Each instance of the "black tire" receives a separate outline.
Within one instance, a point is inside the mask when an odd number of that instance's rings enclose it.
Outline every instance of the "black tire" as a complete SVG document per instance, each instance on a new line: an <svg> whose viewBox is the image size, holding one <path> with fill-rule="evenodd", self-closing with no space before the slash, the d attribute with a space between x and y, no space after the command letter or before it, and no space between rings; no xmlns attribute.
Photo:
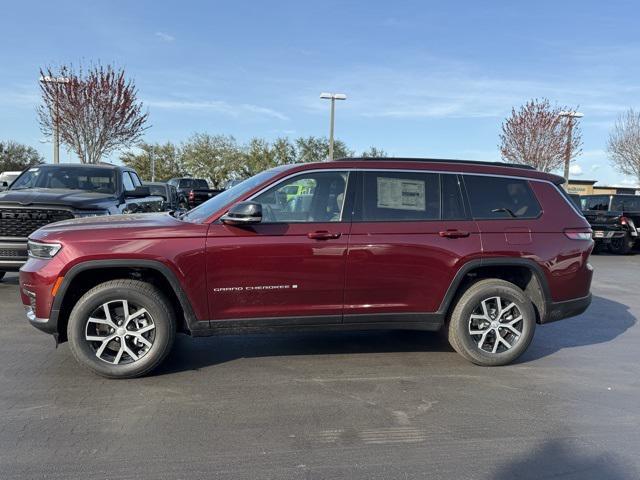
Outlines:
<svg viewBox="0 0 640 480"><path fill-rule="evenodd" d="M7 272L1 271L0 272L0 282L3 279L6 273Z"/></svg>
<svg viewBox="0 0 640 480"><path fill-rule="evenodd" d="M535 311L532 303L520 288L509 282L497 279L489 279L479 281L470 286L459 298L450 316L448 327L448 339L452 347L462 356L474 364L485 366L499 366L511 363L524 353L533 339L536 323ZM495 296L514 304L513 308L504 308L504 318L517 318L518 311L523 320L513 325L516 329L520 330L520 335L516 338L511 331L499 326L507 323L496 323L499 327L495 329L487 327L490 332L484 336L478 335L474 336L470 334L472 314L477 317L477 313L482 306L483 301L494 302ZM495 353L479 347L478 337L483 341L483 347L498 343L498 349ZM496 338L496 332L510 344L510 349ZM509 307L509 303L501 306Z"/></svg>
<svg viewBox="0 0 640 480"><path fill-rule="evenodd" d="M627 255L631 253L633 249L634 244L634 240L628 232L622 237L616 238L612 238L609 247L611 252L615 254L622 255Z"/></svg>
<svg viewBox="0 0 640 480"><path fill-rule="evenodd" d="M93 372L104 377L118 379L139 377L149 373L161 363L170 351L174 341L176 329L174 315L165 296L154 286L142 281L123 279L109 281L96 286L83 295L73 308L68 322L67 333L72 353L79 363ZM95 320L89 321L90 316L98 311L106 303L116 306L124 300L130 305L134 305L147 311L140 316L144 321L154 325L151 346L142 355L140 349L133 352L141 356L137 359L126 353L121 354L120 359L125 358L129 363L110 363L106 360L97 356L96 347L105 342L91 342L84 336L89 334L90 324L96 326ZM123 337L117 339L116 345L126 345L131 351L136 347ZM113 312L113 323L117 322L118 311L116 307ZM112 348L107 348L102 351L111 352ZM134 338L128 334L126 338Z"/></svg>
<svg viewBox="0 0 640 480"><path fill-rule="evenodd" d="M605 246L600 241L597 241L594 243L594 247L592 251L592 254L598 254L602 253Z"/></svg>

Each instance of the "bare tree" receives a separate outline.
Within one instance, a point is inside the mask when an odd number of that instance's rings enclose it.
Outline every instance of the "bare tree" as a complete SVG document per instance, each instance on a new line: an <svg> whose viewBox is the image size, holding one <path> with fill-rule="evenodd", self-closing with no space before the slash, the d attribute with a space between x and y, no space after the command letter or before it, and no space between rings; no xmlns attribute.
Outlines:
<svg viewBox="0 0 640 480"><path fill-rule="evenodd" d="M633 176L640 182L640 113L636 112L631 108L623 114L619 116L609 136L607 148L610 159L617 169L623 174Z"/></svg>
<svg viewBox="0 0 640 480"><path fill-rule="evenodd" d="M529 165L541 171L548 172L558 169L564 164L568 147L570 160L574 159L581 153L582 139L580 128L572 118L564 118L560 116L561 111L571 110L565 107L552 106L547 99L538 100L534 99L521 106L519 110L513 109L510 117L506 119L502 126L500 150L502 157L505 161ZM572 126L572 135L569 137L569 130Z"/></svg>
<svg viewBox="0 0 640 480"><path fill-rule="evenodd" d="M143 104L137 100L137 90L132 80L126 80L124 69L116 69L111 66L95 66L86 71L81 68L77 71L69 66L61 66L55 74L51 68L40 69L41 77L53 77L66 79L59 82L40 82L42 102L37 110L42 133L51 137L57 125L61 141L71 150L76 153L82 163L97 163L104 156L116 150L135 145L140 139L148 119L148 113L143 112Z"/></svg>

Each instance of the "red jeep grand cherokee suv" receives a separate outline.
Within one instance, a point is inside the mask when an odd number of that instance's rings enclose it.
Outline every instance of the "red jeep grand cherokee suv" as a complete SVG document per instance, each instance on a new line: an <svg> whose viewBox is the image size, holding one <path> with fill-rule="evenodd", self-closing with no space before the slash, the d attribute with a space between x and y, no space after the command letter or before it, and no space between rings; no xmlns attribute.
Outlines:
<svg viewBox="0 0 640 480"><path fill-rule="evenodd" d="M117 378L141 376L156 367L170 351L176 331L194 336L292 329L445 329L452 346L466 359L480 365L504 365L520 356L532 340L536 325L580 314L589 306L592 269L588 262L593 245L590 226L561 188L562 178L520 166L496 163L402 159L346 159L334 162L283 166L258 174L183 215L153 214L87 218L50 224L33 233L29 242L30 258L20 272L21 295L31 324L63 341L68 339L77 361L100 375Z"/></svg>

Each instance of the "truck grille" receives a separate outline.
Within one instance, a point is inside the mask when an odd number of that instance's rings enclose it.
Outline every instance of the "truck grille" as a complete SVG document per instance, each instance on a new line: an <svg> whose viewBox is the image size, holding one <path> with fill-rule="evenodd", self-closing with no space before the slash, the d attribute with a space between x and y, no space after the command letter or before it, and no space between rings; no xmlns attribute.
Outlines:
<svg viewBox="0 0 640 480"><path fill-rule="evenodd" d="M0 258L9 258L14 257L19 258L26 257L28 253L26 249L25 250L5 249L0 249Z"/></svg>
<svg viewBox="0 0 640 480"><path fill-rule="evenodd" d="M71 212L64 210L52 209L0 208L0 237L27 237L35 231L45 225L55 222L75 218Z"/></svg>

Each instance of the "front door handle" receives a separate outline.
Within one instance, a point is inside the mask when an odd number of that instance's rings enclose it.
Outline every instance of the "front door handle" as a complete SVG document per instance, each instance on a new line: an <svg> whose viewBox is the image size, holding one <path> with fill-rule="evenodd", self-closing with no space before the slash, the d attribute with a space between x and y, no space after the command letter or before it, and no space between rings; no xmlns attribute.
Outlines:
<svg viewBox="0 0 640 480"><path fill-rule="evenodd" d="M441 231L440 230L439 234L441 237L448 238L458 238L467 237L471 234L467 231L458 230L454 229L449 230Z"/></svg>
<svg viewBox="0 0 640 480"><path fill-rule="evenodd" d="M314 231L316 232L311 232L307 234L308 238L312 239L321 240L337 239L341 237L341 233L333 233L326 231Z"/></svg>

